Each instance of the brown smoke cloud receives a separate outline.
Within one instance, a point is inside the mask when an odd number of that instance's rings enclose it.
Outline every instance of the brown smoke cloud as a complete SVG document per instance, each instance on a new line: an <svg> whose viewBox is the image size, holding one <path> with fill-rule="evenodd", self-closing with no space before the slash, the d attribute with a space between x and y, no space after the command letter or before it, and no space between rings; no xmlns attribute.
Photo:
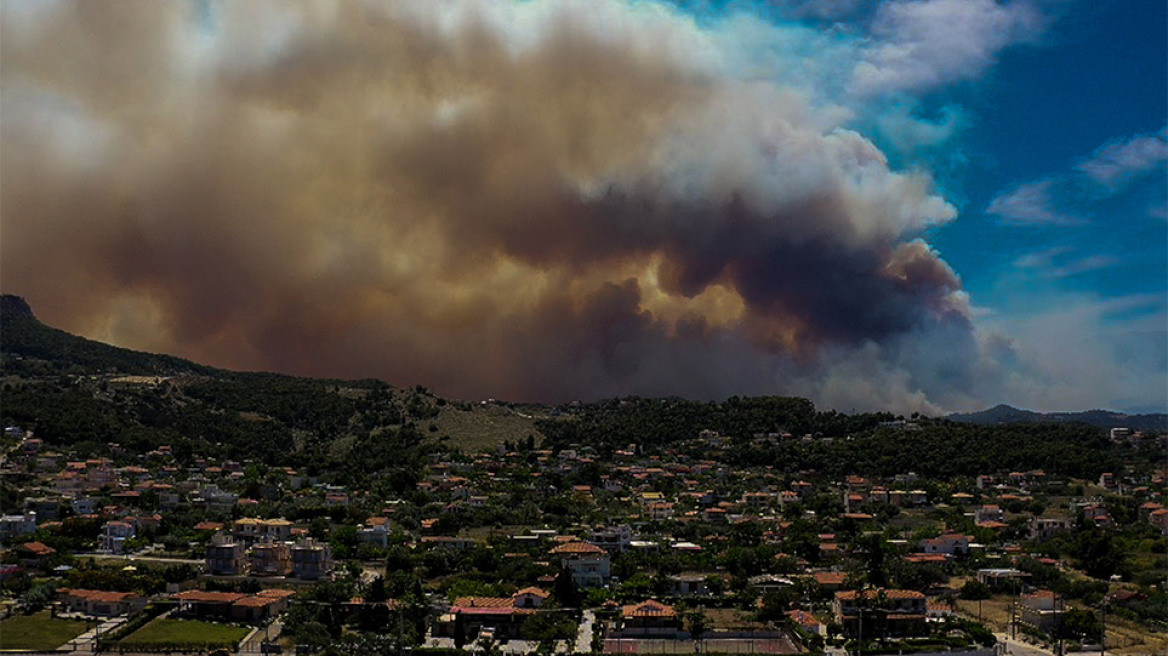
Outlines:
<svg viewBox="0 0 1168 656"><path fill-rule="evenodd" d="M39 315L56 325L128 346L167 351L221 366L426 384L446 395L552 401L629 394L715 397L738 393L808 393L827 403L921 409L967 402L971 383L963 379L977 352L958 276L918 236L923 228L955 216L923 172L894 172L875 145L841 126L842 113L778 82L751 80L730 70L715 34L664 8L615 2L223 3L201 13L193 3L116 0L5 6L0 45L0 197L2 286L29 298ZM932 365L934 353L949 353L943 371Z"/></svg>

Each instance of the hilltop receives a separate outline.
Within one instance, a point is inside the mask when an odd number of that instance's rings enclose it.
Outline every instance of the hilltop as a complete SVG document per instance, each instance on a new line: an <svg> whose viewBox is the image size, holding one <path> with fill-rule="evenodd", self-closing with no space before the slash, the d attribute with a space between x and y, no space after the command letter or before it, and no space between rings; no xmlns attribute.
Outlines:
<svg viewBox="0 0 1168 656"><path fill-rule="evenodd" d="M1161 413L1141 414L1127 414L1098 409L1079 412L1064 412L1042 413L1016 408L1002 403L994 407L980 412L948 415L951 420L961 422L979 424L1041 423L1078 422L1106 429L1117 427L1124 427L1137 430L1162 432L1168 430L1168 414Z"/></svg>

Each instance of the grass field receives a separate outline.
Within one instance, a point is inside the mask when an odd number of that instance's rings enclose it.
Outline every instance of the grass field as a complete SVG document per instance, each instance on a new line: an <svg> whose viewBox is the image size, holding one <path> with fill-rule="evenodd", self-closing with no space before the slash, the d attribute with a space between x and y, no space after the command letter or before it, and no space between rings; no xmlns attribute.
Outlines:
<svg viewBox="0 0 1168 656"><path fill-rule="evenodd" d="M235 644L247 635L248 629L228 625L198 621L161 618L151 622L118 643L120 647L163 647L186 648L197 646L211 648Z"/></svg>
<svg viewBox="0 0 1168 656"><path fill-rule="evenodd" d="M57 648L84 632L93 625L84 621L52 618L47 610L31 615L17 615L0 621L0 650L48 650Z"/></svg>
<svg viewBox="0 0 1168 656"><path fill-rule="evenodd" d="M1107 627L1107 653L1119 656L1144 656L1150 654L1168 654L1168 635L1153 632L1132 621L1109 615ZM1000 596L982 602L982 617L987 627L999 632L1004 632L1009 624L1010 614L1010 596ZM977 601L958 600L958 612L973 619L978 618L978 605Z"/></svg>

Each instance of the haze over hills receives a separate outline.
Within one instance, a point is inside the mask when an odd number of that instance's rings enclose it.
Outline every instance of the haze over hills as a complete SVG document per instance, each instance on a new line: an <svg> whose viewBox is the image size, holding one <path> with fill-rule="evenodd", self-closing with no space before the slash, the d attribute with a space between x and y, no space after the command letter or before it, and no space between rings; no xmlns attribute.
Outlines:
<svg viewBox="0 0 1168 656"><path fill-rule="evenodd" d="M1160 413L1138 414L1128 414L1098 409L1075 412L1060 412L1042 413L1017 408L1004 404L999 405L979 412L950 414L948 418L954 421L981 424L1037 423L1062 422L1079 422L1102 428L1125 427L1135 430L1154 431L1168 431L1168 414Z"/></svg>
<svg viewBox="0 0 1168 656"><path fill-rule="evenodd" d="M27 302L20 296L5 294L0 297L0 319L3 329L0 333L0 352L3 356L3 372L8 375L46 375L66 373L85 374L120 374L130 376L167 376L190 375L261 376L267 374L251 374L226 371L165 354L151 354L113 346L73 335L40 322ZM1137 430L1168 431L1168 413L1130 414L1098 409L1088 411L1041 413L1001 404L979 412L950 414L947 418L958 422L985 424L1079 422L1102 428L1122 426Z"/></svg>
<svg viewBox="0 0 1168 656"><path fill-rule="evenodd" d="M994 425L959 423L945 418L899 417L889 412L848 414L818 409L807 399L788 397L731 397L723 401L631 397L557 406L444 400L420 386L394 387L381 381L319 379L215 369L170 356L140 353L86 340L41 324L23 299L4 296L0 340L4 398L3 423L30 429L47 442L83 455L101 453L113 442L134 453L145 453L166 444L179 459L206 456L287 466L357 484L386 486L386 491L409 491L432 454L453 449L472 452L520 443L554 449L590 448L601 457L634 444L649 450L665 449L711 433L733 439L735 462L767 462L784 470L857 471L865 475L891 475L905 470L936 476L974 475L978 472L1035 468L1089 478L1119 465L1119 448L1097 427L1079 422L1042 420Z"/></svg>

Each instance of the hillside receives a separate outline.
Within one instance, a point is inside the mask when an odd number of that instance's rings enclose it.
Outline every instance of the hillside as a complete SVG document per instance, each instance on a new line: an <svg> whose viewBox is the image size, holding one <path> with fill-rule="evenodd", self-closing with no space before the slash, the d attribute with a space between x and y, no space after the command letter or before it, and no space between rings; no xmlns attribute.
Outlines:
<svg viewBox="0 0 1168 656"><path fill-rule="evenodd" d="M1100 428L1126 427L1135 430L1158 432L1168 431L1168 414L1160 413L1131 415L1103 410L1094 410L1079 412L1066 412L1042 413L1016 408L1003 404L980 412L949 415L950 420L959 422L979 424L1041 423L1055 423L1074 422L1087 424Z"/></svg>
<svg viewBox="0 0 1168 656"><path fill-rule="evenodd" d="M131 453L144 454L165 444L183 461L200 455L292 467L347 483L401 492L415 485L425 462L437 452L489 450L507 444L538 442L549 448L589 449L603 457L630 446L655 453L686 443L700 445L690 456L701 459L717 448L731 462L742 465L771 464L778 470L887 475L908 471L937 476L968 476L986 471L1039 469L1090 478L1118 465L1118 454L1098 426L1133 425L1126 416L1096 411L1060 418L1001 406L987 413L943 419L915 418L908 422L889 413L847 414L818 410L806 399L779 397L731 398L721 402L630 398L556 407L449 401L421 387L397 388L378 380L332 380L219 370L170 356L141 353L81 338L41 324L22 298L3 298L0 373L3 377L2 421L30 429L51 445L73 448L79 455L107 453L112 443Z"/></svg>
<svg viewBox="0 0 1168 656"><path fill-rule="evenodd" d="M434 449L482 450L540 435L533 425L539 412L522 414L503 404L472 404L446 401L419 387L400 389L376 380L347 381L302 378L268 373L233 372L205 366L172 356L144 353L96 342L42 324L23 298L6 294L0 300L0 371L4 384L3 422L28 428L51 444L70 445L94 454L114 442L141 454L166 444L180 454L197 454L246 459L361 477L416 465L415 459ZM359 465L350 457L357 452L363 455Z"/></svg>
<svg viewBox="0 0 1168 656"><path fill-rule="evenodd" d="M214 374L216 369L171 356L143 353L90 340L47 326L39 321L26 301L22 297L5 294L0 297L0 352L4 356L0 366L5 374L25 375L80 374L119 374L149 376L187 374Z"/></svg>

